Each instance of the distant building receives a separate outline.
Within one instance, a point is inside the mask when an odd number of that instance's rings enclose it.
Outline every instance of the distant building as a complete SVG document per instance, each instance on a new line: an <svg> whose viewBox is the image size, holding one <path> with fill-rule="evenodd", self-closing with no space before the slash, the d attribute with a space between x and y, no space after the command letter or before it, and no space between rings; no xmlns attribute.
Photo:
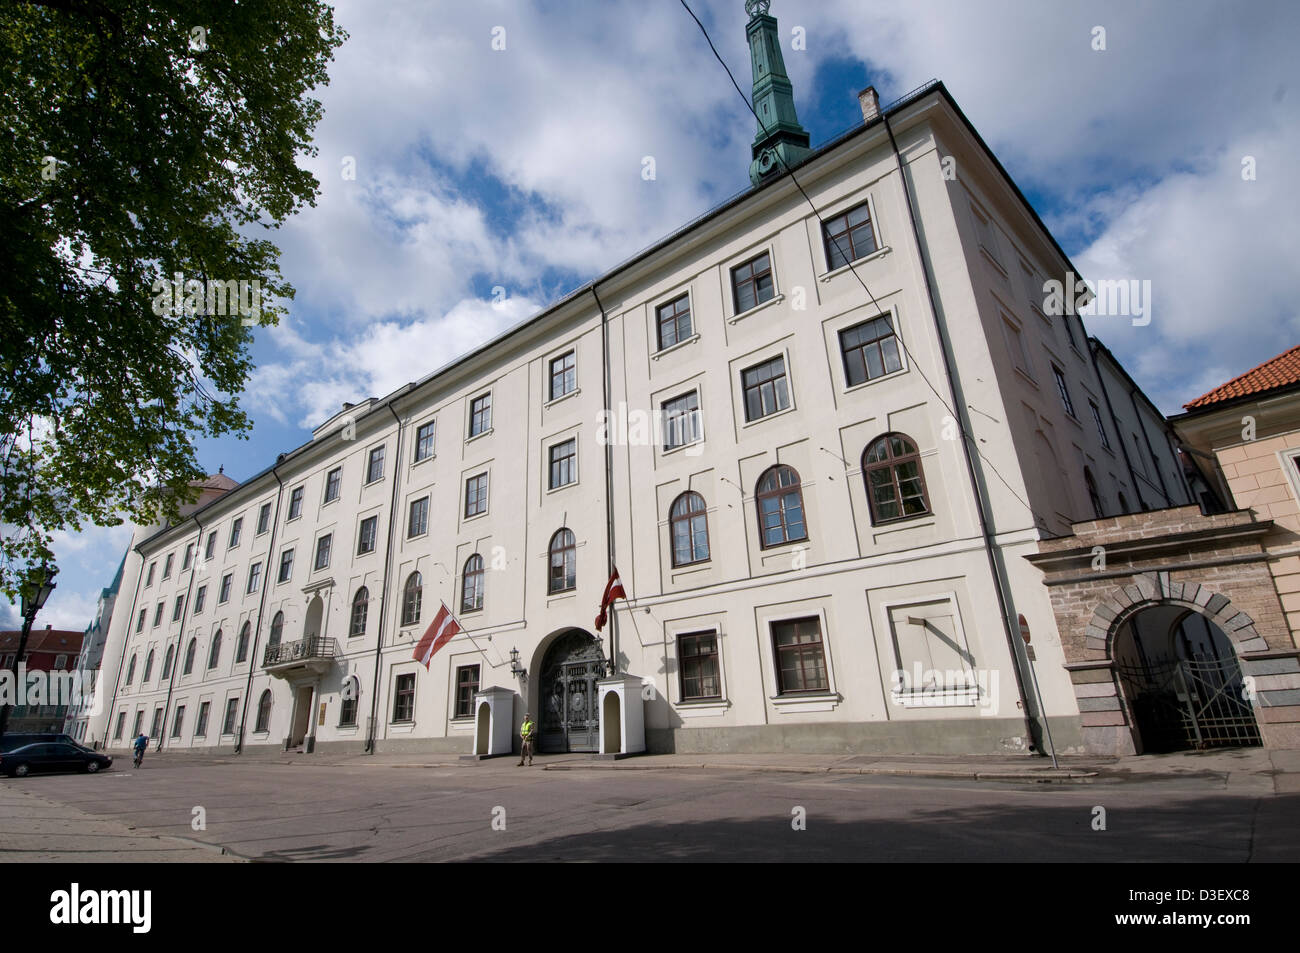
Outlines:
<svg viewBox="0 0 1300 953"><path fill-rule="evenodd" d="M100 683L102 676L100 666L111 623L112 616L121 584L127 558L124 554L111 584L102 590L98 598L95 618L85 632L82 647L74 668L80 674L80 684L91 690ZM97 747L104 739L92 735L89 730L94 697L82 695L69 706L66 716L64 731L77 740ZM104 698L99 695L101 704Z"/></svg>
<svg viewBox="0 0 1300 953"><path fill-rule="evenodd" d="M768 118L752 143L751 188L470 354L391 394L346 405L305 443L172 526L137 536L128 558L103 670L118 672L99 730L120 747L142 730L170 746L212 750L496 750L510 743L526 710L539 718L541 750L991 752L1042 750L1048 730L1063 752L1115 747L1095 721L1099 689L1077 690L1072 636L1030 556L1083 521L1191 503L1169 427L1107 350L1090 344L1077 313L1048 306L1047 285L1078 272L942 84L930 84L883 108L871 87L861 93L862 125L814 150L796 116L776 21L755 1L748 5L755 108ZM465 626L425 667L412 654L443 603ZM615 565L627 593L603 632L592 621Z"/></svg>
<svg viewBox="0 0 1300 953"><path fill-rule="evenodd" d="M74 631L54 630L49 625L44 629L32 629L22 659L16 658L22 635L21 630L0 632L0 669L9 670L17 664L24 666L21 670L30 673L73 672L83 643L84 633ZM20 704L12 708L6 732L63 732L67 704Z"/></svg>

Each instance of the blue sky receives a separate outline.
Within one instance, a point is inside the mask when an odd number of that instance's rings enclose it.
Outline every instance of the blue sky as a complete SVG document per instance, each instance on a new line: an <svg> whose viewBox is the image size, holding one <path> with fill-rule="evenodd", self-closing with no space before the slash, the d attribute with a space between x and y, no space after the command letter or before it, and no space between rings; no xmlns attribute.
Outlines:
<svg viewBox="0 0 1300 953"><path fill-rule="evenodd" d="M258 330L252 354L258 367L242 400L256 424L247 440L199 441L200 461L241 481L310 437L310 429L347 401L383 394L446 363L745 187L754 121L678 0L567 0L455 3L448 0L340 0L335 13L352 37L338 52L316 137L320 155L304 161L322 182L320 200L276 233L284 272L299 292L280 328ZM1292 289L1300 230L1300 131L1290 66L1300 35L1300 5L1285 2L954 0L773 0L801 120L817 145L861 120L855 93L873 83L886 103L932 78L941 78L1086 277L1150 279L1154 314L1145 328L1117 318L1096 319L1089 328L1112 348L1165 412L1300 341L1300 318ZM38 623L83 629L129 538L129 527L58 536L59 586ZM743 89L750 88L742 0L692 0ZM17 612L0 603L0 625L17 625ZM645 156L655 158L655 180L640 177ZM1255 158L1256 180L1240 177L1246 156ZM1097 26L1105 30L1105 50L1093 49ZM356 179L341 175L347 160L355 159ZM791 48L798 28L806 48Z"/></svg>

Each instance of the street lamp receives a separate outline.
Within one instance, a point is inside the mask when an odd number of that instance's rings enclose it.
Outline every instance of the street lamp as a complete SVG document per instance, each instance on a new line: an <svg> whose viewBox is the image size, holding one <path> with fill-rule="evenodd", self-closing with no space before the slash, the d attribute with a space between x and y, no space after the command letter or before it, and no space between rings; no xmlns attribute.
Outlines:
<svg viewBox="0 0 1300 953"><path fill-rule="evenodd" d="M517 648L512 648L510 653L511 659L511 673L517 677L522 678L526 676L526 669L519 666L519 652Z"/></svg>
<svg viewBox="0 0 1300 953"><path fill-rule="evenodd" d="M18 668L25 654L31 628L37 614L43 607L56 586L54 579L58 572L57 567L42 565L40 569L30 573L21 590L21 607L23 622L19 646L11 664L11 670L14 675L14 686L18 684ZM2 737L7 726L12 706L6 704L0 707L0 737Z"/></svg>

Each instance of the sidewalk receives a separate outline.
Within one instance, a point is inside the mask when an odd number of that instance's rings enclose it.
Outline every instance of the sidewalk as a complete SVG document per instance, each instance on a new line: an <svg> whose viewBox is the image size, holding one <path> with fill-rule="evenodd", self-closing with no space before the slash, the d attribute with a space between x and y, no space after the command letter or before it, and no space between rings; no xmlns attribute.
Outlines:
<svg viewBox="0 0 1300 953"><path fill-rule="evenodd" d="M218 847L180 838L144 834L125 824L92 815L71 806L48 799L8 781L0 784L0 862L117 863L130 862L169 863L226 863L241 862Z"/></svg>
<svg viewBox="0 0 1300 953"><path fill-rule="evenodd" d="M827 755L794 753L748 754L717 753L640 755L616 758L579 754L539 755L531 769L549 771L652 771L656 770L745 771L804 774L849 774L1031 783L1106 784L1172 779L1214 781L1257 789L1262 793L1300 793L1300 751L1268 751L1259 747L1125 757L1062 756L1055 769L1050 758L1025 755L955 756L911 755ZM154 755L155 764L214 763L274 763L309 766L367 766L420 769L495 771L517 771L514 755L476 761L457 754L381 753L374 755L338 755L281 753L246 757L201 755L184 752L165 752Z"/></svg>

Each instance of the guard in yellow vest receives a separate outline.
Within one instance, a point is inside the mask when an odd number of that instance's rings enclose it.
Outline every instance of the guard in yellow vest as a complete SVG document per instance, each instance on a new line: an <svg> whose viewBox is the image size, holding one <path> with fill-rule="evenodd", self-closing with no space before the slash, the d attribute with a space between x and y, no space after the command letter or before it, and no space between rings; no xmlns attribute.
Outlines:
<svg viewBox="0 0 1300 953"><path fill-rule="evenodd" d="M521 728L522 747L521 752L521 759L517 766L524 766L526 757L528 765L532 765L534 748L535 724L532 719L531 713L526 713Z"/></svg>

